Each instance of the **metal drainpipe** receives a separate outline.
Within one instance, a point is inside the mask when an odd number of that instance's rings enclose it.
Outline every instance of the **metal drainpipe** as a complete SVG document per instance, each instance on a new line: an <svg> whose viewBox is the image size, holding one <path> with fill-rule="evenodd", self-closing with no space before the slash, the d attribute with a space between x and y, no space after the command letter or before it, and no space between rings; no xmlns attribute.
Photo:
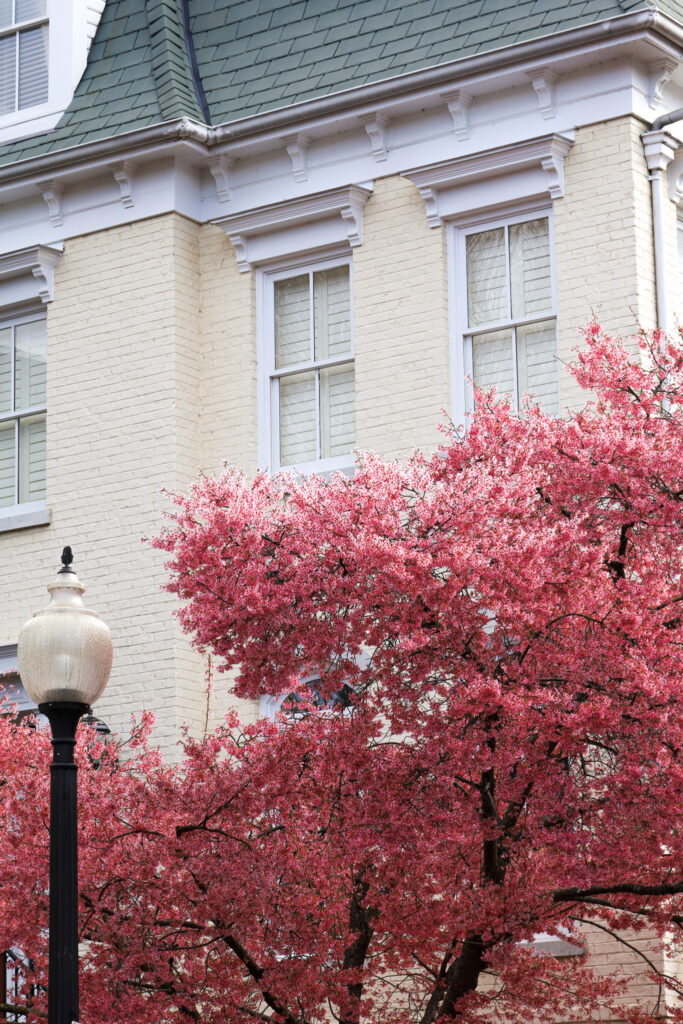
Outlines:
<svg viewBox="0 0 683 1024"><path fill-rule="evenodd" d="M657 118L646 132L641 135L650 174L653 217L653 232L657 320L659 328L667 332L670 328L666 264L664 221L667 181L667 168L678 146L677 142L663 130L667 125L683 120L683 108L679 108Z"/></svg>

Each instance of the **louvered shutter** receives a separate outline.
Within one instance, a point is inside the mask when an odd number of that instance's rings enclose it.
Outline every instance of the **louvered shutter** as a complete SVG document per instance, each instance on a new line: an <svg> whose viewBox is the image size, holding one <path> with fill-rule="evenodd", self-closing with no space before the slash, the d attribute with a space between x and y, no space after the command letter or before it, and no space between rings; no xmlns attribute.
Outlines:
<svg viewBox="0 0 683 1024"><path fill-rule="evenodd" d="M6 114L14 111L16 106L16 49L17 41L15 35L0 38L0 114Z"/></svg>
<svg viewBox="0 0 683 1024"><path fill-rule="evenodd" d="M45 415L22 418L19 422L19 502L23 503L41 500L45 497L45 474L46 430Z"/></svg>
<svg viewBox="0 0 683 1024"><path fill-rule="evenodd" d="M311 371L281 378L279 384L280 456L280 465L289 466L316 460L317 455L316 420L316 373Z"/></svg>
<svg viewBox="0 0 683 1024"><path fill-rule="evenodd" d="M16 0L16 13L15 22L19 23L46 16L47 12L47 7L46 0Z"/></svg>
<svg viewBox="0 0 683 1024"><path fill-rule="evenodd" d="M355 445L355 390L354 369L352 363L320 370L320 424L321 458L342 456L351 452Z"/></svg>
<svg viewBox="0 0 683 1024"><path fill-rule="evenodd" d="M310 310L310 287L308 274L275 282L275 364L277 368L311 362Z"/></svg>
<svg viewBox="0 0 683 1024"><path fill-rule="evenodd" d="M48 28L45 24L34 29L19 32L19 63L18 108L22 109L38 105L47 101L48 97Z"/></svg>
<svg viewBox="0 0 683 1024"><path fill-rule="evenodd" d="M12 411L12 395L11 391L12 383L12 328L4 328L0 330L0 414Z"/></svg>
<svg viewBox="0 0 683 1024"><path fill-rule="evenodd" d="M508 313L505 229L501 228L467 235L466 246L468 320L470 327L508 319Z"/></svg>
<svg viewBox="0 0 683 1024"><path fill-rule="evenodd" d="M0 0L0 29L9 27L13 24L12 11L12 0Z"/></svg>
<svg viewBox="0 0 683 1024"><path fill-rule="evenodd" d="M351 352L350 291L348 266L342 266L323 271L314 272L314 308L315 358L320 360L342 356Z"/></svg>
<svg viewBox="0 0 683 1024"><path fill-rule="evenodd" d="M15 435L16 425L15 421L0 423L0 508L15 505Z"/></svg>

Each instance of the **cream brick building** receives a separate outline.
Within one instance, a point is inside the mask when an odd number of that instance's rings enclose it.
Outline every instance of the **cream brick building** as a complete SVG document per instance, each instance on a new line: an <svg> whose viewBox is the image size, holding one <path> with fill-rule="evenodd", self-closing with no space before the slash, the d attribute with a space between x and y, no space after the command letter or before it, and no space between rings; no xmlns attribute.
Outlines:
<svg viewBox="0 0 683 1024"><path fill-rule="evenodd" d="M679 213L683 187L683 3L640 0L531 0L464 3L460 0L243 0L14 0L0 7L0 565L0 668L13 668L18 629L41 604L63 545L70 544L90 602L112 628L115 650L113 675L96 713L119 733L143 707L156 713L158 740L170 757L182 724L197 732L223 716L228 699L221 677L207 707L204 664L174 623L161 556L140 541L161 528L162 487L183 491L200 470L217 473L225 462L244 468L349 469L356 447L403 459L413 448L434 449L444 419L463 422L471 403L470 378L521 397L526 390L557 413L582 401L564 367L592 314L609 330L631 335L639 326L675 329L683 310L679 276ZM634 963L635 997L653 998ZM595 956L612 956L597 933L587 939ZM269 710L267 703L242 708L246 718Z"/></svg>
<svg viewBox="0 0 683 1024"><path fill-rule="evenodd" d="M144 706L155 712L159 739L169 754L183 723L195 730L222 716L227 699L222 679L207 709L204 665L175 625L160 556L140 541L160 529L161 488L184 489L199 470L218 472L225 461L244 468L348 469L356 447L402 458L414 448L433 449L445 418L462 423L471 404L470 378L517 393L529 391L558 412L581 400L564 368L585 321L595 313L609 330L632 334L638 325L675 327L680 310L677 207L683 164L678 118L663 132L654 122L683 104L683 7L674 3L569 3L561 10L547 0L479 5L423 0L409 7L394 0L357 3L203 2L16 0L0 29L0 46L15 55L0 77L0 399L0 665L12 667L18 628L37 606L63 544L72 544L93 605L112 627L116 653L112 680L97 712L117 732Z"/></svg>

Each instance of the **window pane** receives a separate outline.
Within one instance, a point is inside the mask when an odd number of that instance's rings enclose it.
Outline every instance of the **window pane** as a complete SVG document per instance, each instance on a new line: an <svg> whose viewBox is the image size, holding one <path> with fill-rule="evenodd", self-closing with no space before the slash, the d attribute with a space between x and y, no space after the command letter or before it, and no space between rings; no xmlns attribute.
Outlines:
<svg viewBox="0 0 683 1024"><path fill-rule="evenodd" d="M510 394L514 397L514 379L512 333L509 329L472 336L473 364L473 377L475 385L485 390L495 386L499 396Z"/></svg>
<svg viewBox="0 0 683 1024"><path fill-rule="evenodd" d="M16 75L16 35L0 38L0 114L12 112L16 109L15 97Z"/></svg>
<svg viewBox="0 0 683 1024"><path fill-rule="evenodd" d="M351 345L349 266L342 266L314 273L314 309L315 359L332 358L350 353Z"/></svg>
<svg viewBox="0 0 683 1024"><path fill-rule="evenodd" d="M534 396L535 401L547 414L559 415L558 372L558 363L556 353L556 329L554 319L544 322L517 328L517 355L519 395L528 394Z"/></svg>
<svg viewBox="0 0 683 1024"><path fill-rule="evenodd" d="M16 0L16 22L20 22L46 16L47 11L46 4L46 0Z"/></svg>
<svg viewBox="0 0 683 1024"><path fill-rule="evenodd" d="M0 0L0 29L8 27L12 24L12 0Z"/></svg>
<svg viewBox="0 0 683 1024"><path fill-rule="evenodd" d="M552 307L549 229L548 218L544 218L512 225L509 227L512 317L516 319L551 311Z"/></svg>
<svg viewBox="0 0 683 1024"><path fill-rule="evenodd" d="M308 274L274 282L275 328L275 346L276 368L311 361L310 317L310 290L309 275Z"/></svg>
<svg viewBox="0 0 683 1024"><path fill-rule="evenodd" d="M11 328L0 329L0 413L12 411L11 382L12 346L12 333Z"/></svg>
<svg viewBox="0 0 683 1024"><path fill-rule="evenodd" d="M27 31L19 33L19 94L18 107L22 109L46 102L48 97L48 27L44 25Z"/></svg>
<svg viewBox="0 0 683 1024"><path fill-rule="evenodd" d="M475 325L508 319L507 280L505 245L505 230L502 228L468 235L466 241L468 310L469 324Z"/></svg>
<svg viewBox="0 0 683 1024"><path fill-rule="evenodd" d="M279 379L280 447L280 465L289 466L315 460L317 456L316 433L316 372L306 372Z"/></svg>
<svg viewBox="0 0 683 1024"><path fill-rule="evenodd" d="M19 503L41 500L45 497L45 466L46 432L45 415L24 418L19 421Z"/></svg>
<svg viewBox="0 0 683 1024"><path fill-rule="evenodd" d="M15 421L8 423L0 423L0 507L13 506L15 502Z"/></svg>
<svg viewBox="0 0 683 1024"><path fill-rule="evenodd" d="M41 320L18 325L15 329L15 408L19 410L44 405L46 397L46 320Z"/></svg>
<svg viewBox="0 0 683 1024"><path fill-rule="evenodd" d="M355 389L353 364L346 364L320 370L320 430L321 458L331 457L349 454L355 446Z"/></svg>

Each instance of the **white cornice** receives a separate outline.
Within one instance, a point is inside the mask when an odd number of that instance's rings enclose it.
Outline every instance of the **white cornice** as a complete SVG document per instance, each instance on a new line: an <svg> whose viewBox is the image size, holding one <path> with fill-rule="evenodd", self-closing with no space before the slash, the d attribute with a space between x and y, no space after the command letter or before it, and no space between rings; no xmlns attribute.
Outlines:
<svg viewBox="0 0 683 1024"><path fill-rule="evenodd" d="M3 297L3 305L10 305L20 301L25 301L33 295L44 303L52 301L54 290L54 268L62 255L62 250L55 247L39 245L16 251L0 256L0 286L15 281L24 286L19 288L14 299Z"/></svg>
<svg viewBox="0 0 683 1024"><path fill-rule="evenodd" d="M514 175L520 172L533 172L519 181L519 198L537 194L547 194L554 199L564 195L564 160L573 142L567 135L553 134L406 172L402 175L416 185L425 203L428 222L432 228L440 226L445 218L457 213L457 204L453 202L455 190L464 185L481 185L490 179ZM476 204L482 206L491 205L492 199ZM490 188L485 189L490 196Z"/></svg>
<svg viewBox="0 0 683 1024"><path fill-rule="evenodd" d="M362 227L363 209L373 190L365 185L352 185L262 207L247 212L214 219L213 223L225 231L234 247L240 271L245 272L251 269L254 262L261 262L295 252L337 244L343 241L352 246L362 245ZM254 239L260 240L256 253L252 252Z"/></svg>

